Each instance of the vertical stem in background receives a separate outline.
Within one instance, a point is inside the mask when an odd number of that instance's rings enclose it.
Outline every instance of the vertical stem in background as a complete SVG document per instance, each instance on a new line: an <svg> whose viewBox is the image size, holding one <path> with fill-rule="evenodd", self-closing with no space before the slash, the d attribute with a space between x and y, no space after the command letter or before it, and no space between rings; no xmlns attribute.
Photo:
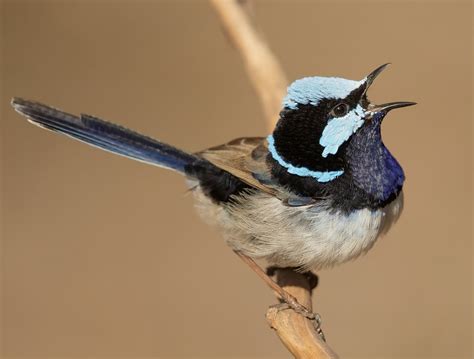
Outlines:
<svg viewBox="0 0 474 359"><path fill-rule="evenodd" d="M278 60L262 37L256 32L245 10L241 5L242 1L232 0L210 0L218 14L224 29L242 57L249 77L255 89L260 100L268 128L272 130L278 118L281 107L282 100L285 94L288 82L284 72Z"/></svg>

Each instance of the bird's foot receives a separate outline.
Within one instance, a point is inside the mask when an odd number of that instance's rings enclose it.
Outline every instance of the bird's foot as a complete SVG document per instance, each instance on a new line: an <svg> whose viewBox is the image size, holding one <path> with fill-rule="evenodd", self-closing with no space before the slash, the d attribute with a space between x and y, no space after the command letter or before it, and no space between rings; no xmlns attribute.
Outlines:
<svg viewBox="0 0 474 359"><path fill-rule="evenodd" d="M314 313L303 305L298 302L296 298L287 292L285 291L286 295L282 296L280 300L282 301L276 305L279 310L290 309L303 316L310 320L316 320L316 319L318 315Z"/></svg>
<svg viewBox="0 0 474 359"><path fill-rule="evenodd" d="M327 341L326 340L324 333L322 329L322 321L321 317L319 313L314 313L310 311L305 307L301 305L297 302L297 306L293 306L293 305L285 301L272 305L271 308L275 308L277 311L281 311L290 309L301 315L302 315L312 321L314 328L316 332L323 341Z"/></svg>
<svg viewBox="0 0 474 359"><path fill-rule="evenodd" d="M295 297L289 293L272 279L269 275L274 275L278 269L282 269L283 268L272 267L266 272L250 257L246 255L239 251L234 251L251 269L255 271L259 277L265 281L279 296L281 301L286 304L297 313L313 321L317 322L318 315L314 313L303 305L299 303ZM311 278L313 278L313 283L315 287L317 284L317 276L311 273Z"/></svg>

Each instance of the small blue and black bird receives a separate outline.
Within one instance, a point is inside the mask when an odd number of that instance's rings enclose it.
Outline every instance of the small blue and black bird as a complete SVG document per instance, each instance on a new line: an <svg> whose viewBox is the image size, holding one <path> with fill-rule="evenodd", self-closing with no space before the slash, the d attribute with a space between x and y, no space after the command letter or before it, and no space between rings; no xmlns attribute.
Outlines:
<svg viewBox="0 0 474 359"><path fill-rule="evenodd" d="M297 267L303 271L335 265L357 257L369 250L380 235L387 231L400 215L403 203L402 188L405 177L401 166L385 146L381 137L381 123L390 110L416 104L412 102L395 102L378 105L371 104L367 97L367 90L377 76L388 64L384 64L360 81L331 77L308 77L297 80L290 85L284 98L279 120L272 134L267 137L240 138L225 144L194 153L189 153L125 128L85 114L75 116L42 104L17 98L12 100L13 107L35 125L66 135L99 148L146 163L174 170L184 175L195 195L200 212L208 221L218 224L223 230L227 242L232 249L250 258L264 258L277 267Z"/></svg>

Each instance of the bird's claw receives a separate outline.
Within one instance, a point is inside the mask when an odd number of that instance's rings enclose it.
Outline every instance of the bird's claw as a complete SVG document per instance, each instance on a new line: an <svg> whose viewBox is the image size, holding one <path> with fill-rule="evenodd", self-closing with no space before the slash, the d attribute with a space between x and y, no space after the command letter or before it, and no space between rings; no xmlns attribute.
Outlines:
<svg viewBox="0 0 474 359"><path fill-rule="evenodd" d="M316 332L323 341L326 342L326 339L323 331L321 326L322 322L322 321L321 317L319 313L316 313L314 323L314 328Z"/></svg>
<svg viewBox="0 0 474 359"><path fill-rule="evenodd" d="M296 298L288 294L287 298L283 299L284 303L288 305L288 308L293 310L297 313L305 317L310 320L315 320L316 318L316 314L311 311L307 308L298 302Z"/></svg>
<svg viewBox="0 0 474 359"><path fill-rule="evenodd" d="M316 332L323 341L327 341L326 340L324 333L321 326L322 322L321 317L319 313L314 313L309 310L304 306L297 302L294 297L293 300L280 302L280 303L271 306L279 311L286 310L290 309L310 320L313 322L314 328Z"/></svg>

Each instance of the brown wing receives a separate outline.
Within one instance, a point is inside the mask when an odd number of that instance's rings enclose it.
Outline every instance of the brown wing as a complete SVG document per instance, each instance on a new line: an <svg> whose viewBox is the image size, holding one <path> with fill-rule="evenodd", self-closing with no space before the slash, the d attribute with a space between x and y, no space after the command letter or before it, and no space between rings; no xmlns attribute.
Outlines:
<svg viewBox="0 0 474 359"><path fill-rule="evenodd" d="M267 161L268 149L268 144L266 139L261 137L252 137L250 138L239 138L225 144L210 148L197 153L197 155L207 160L219 168L235 176L245 183L253 187L278 198L282 201L284 205L296 207L312 205L318 201L318 198L304 197L291 193L281 186L272 178Z"/></svg>
<svg viewBox="0 0 474 359"><path fill-rule="evenodd" d="M204 158L216 166L230 173L249 185L262 191L281 198L283 194L278 189L275 183L272 182L268 166L266 162L266 156L268 152L266 139L261 137L254 137L250 138L239 138L225 144L213 147L195 154Z"/></svg>

